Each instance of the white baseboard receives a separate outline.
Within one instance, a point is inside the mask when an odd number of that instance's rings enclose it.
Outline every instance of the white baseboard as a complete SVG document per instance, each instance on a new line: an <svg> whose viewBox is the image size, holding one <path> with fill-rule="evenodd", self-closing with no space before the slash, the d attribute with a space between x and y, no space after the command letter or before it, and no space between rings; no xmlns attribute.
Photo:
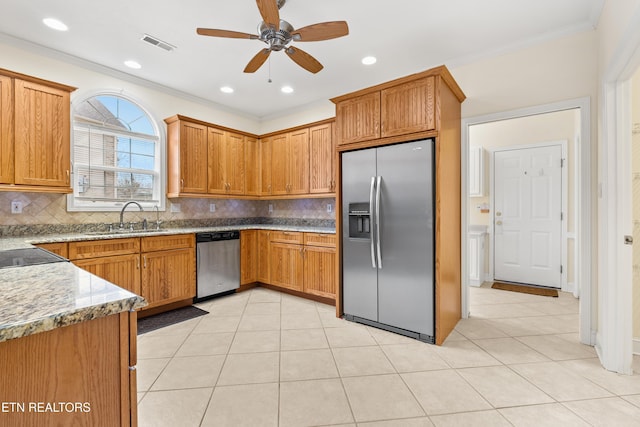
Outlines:
<svg viewBox="0 0 640 427"><path fill-rule="evenodd" d="M571 282L569 283L568 283L561 289L563 292L574 293L575 289L575 282Z"/></svg>
<svg viewBox="0 0 640 427"><path fill-rule="evenodd" d="M640 355L640 338L634 338L633 341L633 354L638 355Z"/></svg>

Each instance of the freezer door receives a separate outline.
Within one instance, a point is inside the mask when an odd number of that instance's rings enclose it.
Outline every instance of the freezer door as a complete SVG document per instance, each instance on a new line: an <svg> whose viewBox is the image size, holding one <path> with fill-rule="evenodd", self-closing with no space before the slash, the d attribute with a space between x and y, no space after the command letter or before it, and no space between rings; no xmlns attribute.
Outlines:
<svg viewBox="0 0 640 427"><path fill-rule="evenodd" d="M378 300L377 291L377 269L372 265L371 246L373 233L369 232L367 237L349 237L349 205L355 206L360 205L364 210L370 203L371 179L376 176L376 149L367 149L342 154L342 204L343 208L342 221L342 268L343 290L343 309L346 314L376 321Z"/></svg>
<svg viewBox="0 0 640 427"><path fill-rule="evenodd" d="M378 272L379 314L378 322L434 337L434 210L433 145L432 139L377 148L377 173L381 178L379 219L381 232L380 239L380 255L382 267Z"/></svg>

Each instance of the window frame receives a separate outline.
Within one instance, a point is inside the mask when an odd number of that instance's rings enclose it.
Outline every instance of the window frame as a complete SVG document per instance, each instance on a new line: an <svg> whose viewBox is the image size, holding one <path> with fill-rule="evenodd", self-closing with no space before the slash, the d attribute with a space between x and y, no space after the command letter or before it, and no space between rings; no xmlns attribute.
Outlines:
<svg viewBox="0 0 640 427"><path fill-rule="evenodd" d="M87 201L76 197L76 189L79 184L76 171L75 156L75 111L74 106L79 105L94 97L103 96L119 97L133 104L146 114L154 130L157 137L155 153L155 162L154 173L157 179L153 189L154 201L134 200L140 203L145 211L153 210L156 205L160 211L166 211L166 131L157 117L136 98L122 91L104 90L96 90L85 93L81 97L79 94L72 99L71 106L71 181L72 193L67 195L67 211L72 212L119 212L127 201L113 201L99 200ZM95 127L107 129L109 127L99 124ZM119 133L114 129L114 134Z"/></svg>

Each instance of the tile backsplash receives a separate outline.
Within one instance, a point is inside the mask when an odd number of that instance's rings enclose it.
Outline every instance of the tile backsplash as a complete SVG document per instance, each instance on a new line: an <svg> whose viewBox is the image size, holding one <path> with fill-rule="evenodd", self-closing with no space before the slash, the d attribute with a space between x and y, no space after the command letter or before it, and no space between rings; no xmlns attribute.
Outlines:
<svg viewBox="0 0 640 427"><path fill-rule="evenodd" d="M330 198L314 199L268 200L208 199L172 199L167 201L166 211L160 213L160 218L163 222L193 220L247 218L274 218L317 220L335 220L335 199ZM0 226L24 226L46 224L105 224L119 222L119 212L67 212L66 207L66 195L38 193L0 192ZM141 221L145 217L150 221L155 220L155 214L151 212L139 212L133 209L128 209L125 217L126 221ZM11 201L20 201L24 211L20 214L11 214ZM171 212L171 202L180 204L180 212ZM211 203L215 204L215 212L210 212ZM328 212L327 205L331 205L331 212ZM272 212L268 212L271 205Z"/></svg>

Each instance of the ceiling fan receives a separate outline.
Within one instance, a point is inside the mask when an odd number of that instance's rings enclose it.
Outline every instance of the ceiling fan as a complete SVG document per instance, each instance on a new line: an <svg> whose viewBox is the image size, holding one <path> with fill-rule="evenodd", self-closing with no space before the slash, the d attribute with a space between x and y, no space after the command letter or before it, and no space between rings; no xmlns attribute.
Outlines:
<svg viewBox="0 0 640 427"><path fill-rule="evenodd" d="M287 21L280 19L279 10L287 0L255 0L263 20L258 26L258 35L254 34L225 30L201 28L197 28L197 34L207 36L235 38L258 39L269 45L253 57L244 69L244 73L252 73L258 70L268 58L271 52L284 50L287 55L300 66L312 73L318 73L324 66L312 56L299 48L289 45L293 41L306 42L327 40L348 35L348 26L346 21L335 21L319 23L296 29Z"/></svg>

